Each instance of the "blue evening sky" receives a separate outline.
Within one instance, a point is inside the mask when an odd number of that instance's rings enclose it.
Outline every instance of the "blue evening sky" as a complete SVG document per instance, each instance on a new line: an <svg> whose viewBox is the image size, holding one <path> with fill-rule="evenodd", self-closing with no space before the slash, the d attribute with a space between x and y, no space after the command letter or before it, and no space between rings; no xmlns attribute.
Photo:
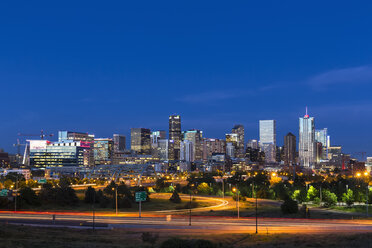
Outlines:
<svg viewBox="0 0 372 248"><path fill-rule="evenodd" d="M131 127L143 127L168 130L168 116L175 113L182 115L182 129L202 129L205 137L222 138L236 124L243 124L246 129L246 139L258 138L258 120L263 119L277 119L278 144L282 144L284 135L289 131L298 136L298 118L304 114L305 106L309 106L309 114L315 117L316 128L328 127L332 145L343 145L345 153L365 152L372 156L372 1L279 1L1 1L0 9L0 146L11 153L16 151L11 145L16 142L17 133L38 133L40 129L57 134L57 130L73 130L93 133L98 137L110 137L114 132L128 135Z"/></svg>

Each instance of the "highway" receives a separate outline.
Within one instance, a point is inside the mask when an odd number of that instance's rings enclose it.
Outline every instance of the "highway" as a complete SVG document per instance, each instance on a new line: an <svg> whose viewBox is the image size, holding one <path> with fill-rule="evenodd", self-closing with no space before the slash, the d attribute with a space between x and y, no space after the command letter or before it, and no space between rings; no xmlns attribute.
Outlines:
<svg viewBox="0 0 372 248"><path fill-rule="evenodd" d="M118 216L112 215L100 215L95 217L95 223L96 227L103 228L125 229L158 232L168 232L184 234L189 233L254 233L256 229L255 223L255 218L237 218L209 216L192 216L192 226L189 226L189 216L185 215L184 216L154 215L149 215L139 218L132 215L122 215ZM264 218L263 218L258 218L258 233L332 233L345 232L349 233L356 232L372 232L372 220L327 220L305 219ZM0 222L12 224L52 227L89 228L92 226L92 215L87 213L73 213L56 214L56 218L53 222L53 213L22 213L0 212Z"/></svg>

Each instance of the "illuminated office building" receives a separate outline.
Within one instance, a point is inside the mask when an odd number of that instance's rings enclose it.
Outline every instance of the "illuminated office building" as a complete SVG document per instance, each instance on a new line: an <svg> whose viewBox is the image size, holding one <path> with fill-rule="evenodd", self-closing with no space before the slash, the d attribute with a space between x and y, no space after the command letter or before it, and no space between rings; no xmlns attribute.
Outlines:
<svg viewBox="0 0 372 248"><path fill-rule="evenodd" d="M182 139L181 124L181 119L180 115L173 115L169 116L169 140L173 140L174 142L174 155L171 156L174 157L174 160L179 160L180 154L180 143Z"/></svg>
<svg viewBox="0 0 372 248"><path fill-rule="evenodd" d="M244 126L242 125L235 125L232 130L233 135L234 134L237 134L237 142L236 157L239 158L244 158L245 153L244 134Z"/></svg>
<svg viewBox="0 0 372 248"><path fill-rule="evenodd" d="M238 134L234 133L228 133L230 134L225 134L226 146L226 154L230 156L235 158L238 150L238 145L239 139ZM233 146L233 150L232 148L231 146ZM227 150L228 148L229 150L229 151Z"/></svg>
<svg viewBox="0 0 372 248"><path fill-rule="evenodd" d="M139 154L145 154L150 155L151 153L151 133L150 129L142 128L132 128L131 131L131 149Z"/></svg>
<svg viewBox="0 0 372 248"><path fill-rule="evenodd" d="M82 132L63 131L59 131L58 134L58 142L62 143L67 142L67 143L72 142L80 142L82 148L83 146L84 148L84 152L83 150L84 156L84 166L90 167L95 165L94 158L94 154L93 150L94 144L94 136L95 135Z"/></svg>
<svg viewBox="0 0 372 248"><path fill-rule="evenodd" d="M118 134L114 134L113 136L114 152L124 152L126 148L126 137L123 135Z"/></svg>
<svg viewBox="0 0 372 248"><path fill-rule="evenodd" d="M192 142L188 140L183 140L185 141L181 141L180 146L180 160L183 161L187 162L191 162L195 161L194 152L193 144Z"/></svg>
<svg viewBox="0 0 372 248"><path fill-rule="evenodd" d="M94 140L94 154L95 164L98 165L103 165L112 164L113 154L114 143L112 139L106 138L100 138Z"/></svg>
<svg viewBox="0 0 372 248"><path fill-rule="evenodd" d="M312 167L315 165L316 155L315 130L314 117L309 117L309 116L306 109L306 113L304 117L300 117L299 120L299 161L301 166L306 167Z"/></svg>
<svg viewBox="0 0 372 248"><path fill-rule="evenodd" d="M249 147L253 149L257 149L259 148L259 144L258 140L252 139L247 142L247 147Z"/></svg>
<svg viewBox="0 0 372 248"><path fill-rule="evenodd" d="M166 139L166 131L162 130L158 131L153 131L151 135L151 140L152 144L156 144L157 143L159 139Z"/></svg>
<svg viewBox="0 0 372 248"><path fill-rule="evenodd" d="M184 136L184 140L187 140L192 142L193 144L193 149L194 157L196 161L200 161L203 159L202 142L202 131L198 130L188 130L190 131L185 131L183 132Z"/></svg>
<svg viewBox="0 0 372 248"><path fill-rule="evenodd" d="M259 123L259 129L260 143L261 151L262 149L265 153L265 160L266 162L271 163L276 162L276 121L274 120L260 120Z"/></svg>
<svg viewBox="0 0 372 248"><path fill-rule="evenodd" d="M204 137L202 145L203 155L203 160L206 161L215 153L225 153L226 151L226 141L221 139L217 139L205 138Z"/></svg>
<svg viewBox="0 0 372 248"><path fill-rule="evenodd" d="M315 140L316 142L320 142L322 145L322 155L320 158L320 159L327 160L328 158L328 152L330 145L330 135L329 137L327 128L323 128L325 129L315 130Z"/></svg>
<svg viewBox="0 0 372 248"><path fill-rule="evenodd" d="M90 148L88 144L82 141L73 141L55 142L53 143L46 140L30 140L30 166L38 168L55 167L64 167L68 166L77 167L84 167L84 149Z"/></svg>
<svg viewBox="0 0 372 248"><path fill-rule="evenodd" d="M295 135L289 132L284 138L284 161L286 165L291 165L296 164L296 155L297 153L296 148L297 144L296 137Z"/></svg>

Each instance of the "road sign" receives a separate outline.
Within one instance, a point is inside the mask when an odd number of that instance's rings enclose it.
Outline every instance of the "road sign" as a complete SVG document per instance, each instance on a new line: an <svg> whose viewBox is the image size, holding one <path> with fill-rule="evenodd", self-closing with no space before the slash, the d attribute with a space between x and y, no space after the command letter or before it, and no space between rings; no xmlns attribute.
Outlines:
<svg viewBox="0 0 372 248"><path fill-rule="evenodd" d="M43 184L44 184L48 181L45 179L40 179L39 178L38 183Z"/></svg>
<svg viewBox="0 0 372 248"><path fill-rule="evenodd" d="M136 192L135 194L136 202L146 201L147 195L146 191L139 191L141 192Z"/></svg>
<svg viewBox="0 0 372 248"><path fill-rule="evenodd" d="M8 196L8 190L6 189L4 189L0 191L0 196L4 197Z"/></svg>

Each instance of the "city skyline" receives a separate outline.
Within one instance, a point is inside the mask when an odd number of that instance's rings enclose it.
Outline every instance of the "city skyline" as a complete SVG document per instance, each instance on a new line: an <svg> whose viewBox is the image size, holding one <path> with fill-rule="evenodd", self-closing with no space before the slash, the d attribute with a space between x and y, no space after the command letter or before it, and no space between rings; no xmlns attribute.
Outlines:
<svg viewBox="0 0 372 248"><path fill-rule="evenodd" d="M100 137L110 137L114 133L123 133L128 137L130 128L143 126L156 130L167 130L167 115L175 113L183 116L183 129L202 129L206 137L222 138L237 122L244 125L247 139L258 137L257 120L276 119L278 138L289 132L297 135L297 118L302 115L304 106L309 106L310 113L315 117L317 127L328 128L334 144L342 144L345 150L351 153L363 151L372 156L371 134L369 124L372 120L372 102L369 94L372 90L372 53L370 46L372 39L368 24L372 22L370 11L372 3L357 4L313 2L304 8L299 2L293 1L284 3L238 2L232 5L206 1L197 5L169 2L140 4L136 3L117 3L107 6L91 2L87 4L66 2L64 7L55 4L31 3L16 4L11 2L4 3L0 17L2 28L0 71L2 113L0 119L0 147L10 152L16 152L12 145L17 142L17 133L38 133L41 128L55 134L59 130L80 130L93 133ZM278 139L278 144L282 144L282 139Z"/></svg>

